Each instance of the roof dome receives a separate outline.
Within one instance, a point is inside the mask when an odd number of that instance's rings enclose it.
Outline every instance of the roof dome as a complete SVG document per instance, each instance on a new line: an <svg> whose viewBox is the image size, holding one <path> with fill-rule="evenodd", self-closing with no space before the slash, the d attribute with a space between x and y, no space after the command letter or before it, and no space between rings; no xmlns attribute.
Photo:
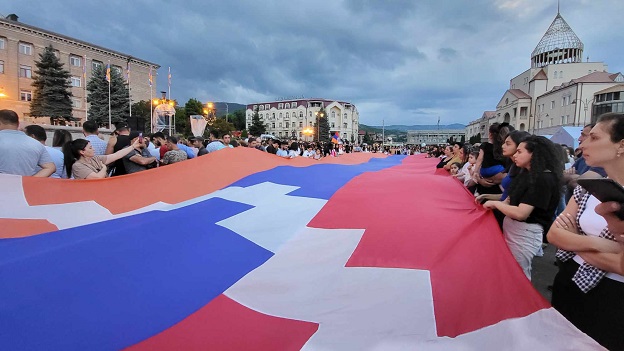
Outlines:
<svg viewBox="0 0 624 351"><path fill-rule="evenodd" d="M531 57L532 67L542 67L551 64L577 62L582 62L583 51L584 45L558 12L556 17L532 53Z"/></svg>

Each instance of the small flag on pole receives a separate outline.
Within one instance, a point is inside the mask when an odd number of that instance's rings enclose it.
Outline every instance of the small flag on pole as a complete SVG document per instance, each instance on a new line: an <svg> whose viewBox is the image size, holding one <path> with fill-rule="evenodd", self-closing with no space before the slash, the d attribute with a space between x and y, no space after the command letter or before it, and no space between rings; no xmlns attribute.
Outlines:
<svg viewBox="0 0 624 351"><path fill-rule="evenodd" d="M106 81L110 83L111 81L111 76L110 65L110 61L107 65L106 70Z"/></svg>
<svg viewBox="0 0 624 351"><path fill-rule="evenodd" d="M148 82L150 87L152 86L153 82L152 67L150 66L148 78Z"/></svg>
<svg viewBox="0 0 624 351"><path fill-rule="evenodd" d="M86 81L86 69L87 61L87 57L85 54L83 57L84 61L83 68L83 77Z"/></svg>
<svg viewBox="0 0 624 351"><path fill-rule="evenodd" d="M129 62L127 62L126 73L126 81L129 85L130 79L130 69Z"/></svg>
<svg viewBox="0 0 624 351"><path fill-rule="evenodd" d="M171 73L171 69L169 66L168 71L168 85L170 89L171 84L171 80L172 76Z"/></svg>

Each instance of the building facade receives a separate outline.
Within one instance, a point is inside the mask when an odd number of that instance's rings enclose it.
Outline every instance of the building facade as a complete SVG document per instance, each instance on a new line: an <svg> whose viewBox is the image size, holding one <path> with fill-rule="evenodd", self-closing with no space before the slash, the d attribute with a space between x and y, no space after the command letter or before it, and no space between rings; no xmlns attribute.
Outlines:
<svg viewBox="0 0 624 351"><path fill-rule="evenodd" d="M493 114L488 111L481 118L469 123L466 128L467 137L471 137L481 131L482 140L487 140L487 128L495 122L507 122L517 129L540 135L551 133L556 127L569 126L581 126L591 122L593 110L592 106L595 102L594 94L624 82L624 76L620 73L609 73L607 64L600 62L582 62L584 45L560 14L557 15L531 55L531 67L510 80L509 88L499 101Z"/></svg>
<svg viewBox="0 0 624 351"><path fill-rule="evenodd" d="M331 134L338 133L343 140L351 142L357 142L359 129L359 114L355 105L348 102L319 99L295 99L289 100L255 103L246 105L246 129L251 125L254 112L257 107L260 119L266 125L266 134L271 134L279 138L294 138L308 141L317 140L316 115L321 109L325 111ZM313 132L310 134L303 133L306 129Z"/></svg>
<svg viewBox="0 0 624 351"><path fill-rule="evenodd" d="M151 96L150 90L156 91L155 81L152 87L148 83L150 67L155 77L159 65L138 58L63 35L21 23L15 15L11 15L6 18L0 18L0 90L4 95L0 100L0 109L10 109L16 111L22 120L27 121L31 119L29 115L31 98L33 94L32 77L36 69L35 62L39 60L39 56L48 45L52 46L65 69L69 71L71 76L73 110L72 115L75 119L84 120L87 112L87 95L86 84L91 77L93 69L97 66L105 66L110 62L111 70L118 70L122 75L127 77L126 70L130 72L129 86L132 103L142 100L149 101Z"/></svg>
<svg viewBox="0 0 624 351"><path fill-rule="evenodd" d="M465 130L460 130L443 129L439 130L412 130L407 132L407 140L406 144L411 145L420 145L424 144L429 145L433 145L446 144L448 140L452 138L455 141L460 141L465 138Z"/></svg>

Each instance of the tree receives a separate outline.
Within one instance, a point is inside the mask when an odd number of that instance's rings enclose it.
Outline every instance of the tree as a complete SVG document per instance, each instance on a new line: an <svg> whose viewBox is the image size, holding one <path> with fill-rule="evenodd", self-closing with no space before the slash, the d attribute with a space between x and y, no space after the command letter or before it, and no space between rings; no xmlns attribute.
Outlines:
<svg viewBox="0 0 624 351"><path fill-rule="evenodd" d="M371 137L368 132L365 132L365 134L363 138L363 143L368 144L366 145L370 145L372 144L372 140Z"/></svg>
<svg viewBox="0 0 624 351"><path fill-rule="evenodd" d="M186 102L184 108L187 115L187 116L196 115L204 115L204 105L199 100L192 98Z"/></svg>
<svg viewBox="0 0 624 351"><path fill-rule="evenodd" d="M235 130L234 126L233 124L226 121L224 117L220 117L215 120L212 125L208 126L208 128L205 132L205 137L207 137L208 136L210 131L216 131L219 136L221 136L226 133L230 133Z"/></svg>
<svg viewBox="0 0 624 351"><path fill-rule="evenodd" d="M259 107L256 107L256 109L252 117L252 123L249 128L249 134L250 134L257 137L266 132L266 127L262 121L260 120L259 113Z"/></svg>
<svg viewBox="0 0 624 351"><path fill-rule="evenodd" d="M470 136L469 142L470 144L474 144L482 142L481 141L481 137L480 133L477 133L477 134L471 137Z"/></svg>
<svg viewBox="0 0 624 351"><path fill-rule="evenodd" d="M462 144L465 143L465 135L462 135L460 141Z"/></svg>
<svg viewBox="0 0 624 351"><path fill-rule="evenodd" d="M144 128L145 131L151 131L151 111L152 105L150 101L142 100L132 104L132 113L133 117L141 118L145 121Z"/></svg>
<svg viewBox="0 0 624 351"><path fill-rule="evenodd" d="M109 83L106 78L106 68L99 66L93 69L92 76L87 86L88 94L87 100L90 104L89 113L89 119L95 121L101 126L108 125L109 113ZM129 113L129 92L127 86L120 72L115 69L110 69L110 115L113 124L127 120Z"/></svg>
<svg viewBox="0 0 624 351"><path fill-rule="evenodd" d="M318 139L322 142L326 142L330 141L330 129L329 124L327 119L327 115L323 107L317 113L317 130L319 134Z"/></svg>
<svg viewBox="0 0 624 351"><path fill-rule="evenodd" d="M228 115L229 121L234 125L235 129L240 131L245 129L246 127L246 118L245 111L243 110L238 110L233 113Z"/></svg>
<svg viewBox="0 0 624 351"><path fill-rule="evenodd" d="M70 72L63 68L64 65L55 54L54 48L50 45L44 49L43 53L39 54L39 61L35 62L36 69L34 73L32 85L34 89L30 109L31 116L47 116L53 119L61 118L66 120L70 120L72 113L71 89Z"/></svg>
<svg viewBox="0 0 624 351"><path fill-rule="evenodd" d="M188 110L186 109L186 105L183 107L176 104L175 111L176 109L175 116L175 130L177 134L181 134L187 136L192 134L190 123Z"/></svg>

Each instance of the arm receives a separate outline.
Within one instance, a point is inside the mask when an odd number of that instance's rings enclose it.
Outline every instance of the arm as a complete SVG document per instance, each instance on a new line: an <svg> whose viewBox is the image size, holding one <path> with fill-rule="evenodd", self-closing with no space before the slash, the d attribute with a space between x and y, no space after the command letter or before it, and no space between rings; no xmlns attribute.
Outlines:
<svg viewBox="0 0 624 351"><path fill-rule="evenodd" d="M483 206L489 209L496 208L508 217L518 221L522 221L526 220L533 210L534 206L522 203L517 206L510 205L507 201L487 201Z"/></svg>
<svg viewBox="0 0 624 351"><path fill-rule="evenodd" d="M106 155L106 159L104 163L108 165L112 163L117 160L122 158L128 154L140 145L138 138L137 138L133 144L129 147L127 147L116 152L112 154Z"/></svg>
<svg viewBox="0 0 624 351"><path fill-rule="evenodd" d="M95 172L90 173L85 179L102 179L106 178L107 172L107 167L105 166L98 172L97 173Z"/></svg>
<svg viewBox="0 0 624 351"><path fill-rule="evenodd" d="M114 147L117 141L117 137L113 135L112 134L108 140L106 149L105 154L108 155L112 154L114 151Z"/></svg>
<svg viewBox="0 0 624 351"><path fill-rule="evenodd" d="M137 154L129 158L129 160L140 165L141 165L145 166L150 164L156 160L156 158L154 157L144 157L140 155Z"/></svg>
<svg viewBox="0 0 624 351"><path fill-rule="evenodd" d="M622 251L621 246L617 245L621 248L618 253L604 252L578 252L578 255L591 265L608 272L612 272L617 274L624 275L624 270L621 263L624 255ZM616 245L618 244L614 242Z"/></svg>
<svg viewBox="0 0 624 351"><path fill-rule="evenodd" d="M479 155L473 169L473 173L475 177L480 177L480 168L481 168L484 156L484 152L483 149L480 149L479 151Z"/></svg>
<svg viewBox="0 0 624 351"><path fill-rule="evenodd" d="M56 165L52 162L48 162L50 163L45 163L41 165L38 165L42 168L38 172L33 175L35 177L48 177L53 174L56 170Z"/></svg>

